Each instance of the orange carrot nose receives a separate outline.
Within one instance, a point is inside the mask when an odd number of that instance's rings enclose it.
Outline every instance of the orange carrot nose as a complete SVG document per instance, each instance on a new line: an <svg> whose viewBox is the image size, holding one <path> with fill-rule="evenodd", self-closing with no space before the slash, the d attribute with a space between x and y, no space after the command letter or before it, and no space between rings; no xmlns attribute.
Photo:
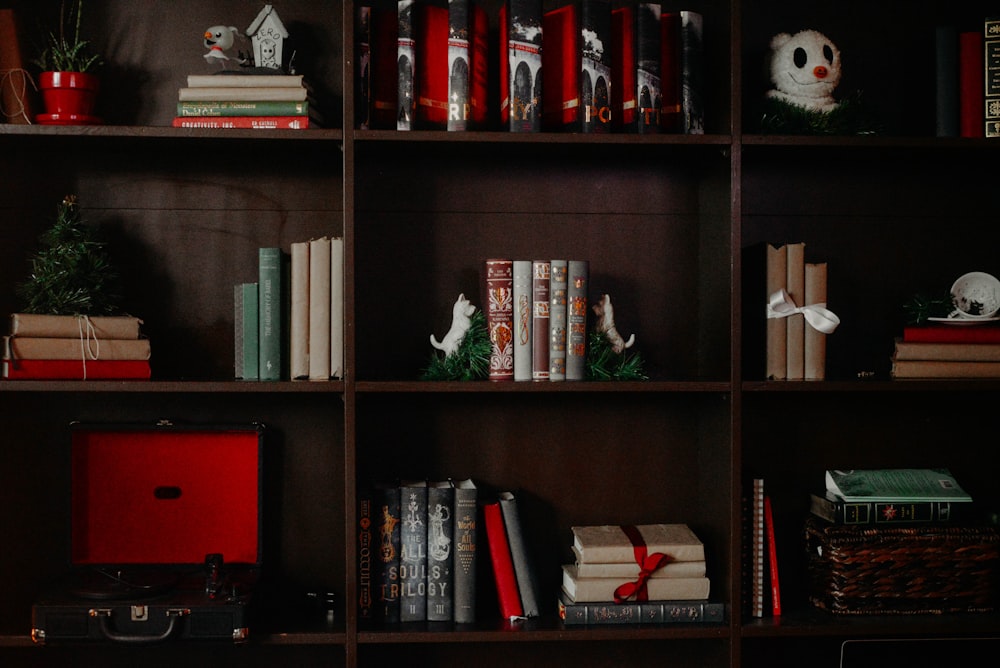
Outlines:
<svg viewBox="0 0 1000 668"><path fill-rule="evenodd" d="M819 79L823 79L828 75L828 71L826 67L822 66L816 66L813 71L815 77Z"/></svg>
<svg viewBox="0 0 1000 668"><path fill-rule="evenodd" d="M212 33L210 31L206 31L204 34L204 38L206 39L210 39L212 37Z"/></svg>

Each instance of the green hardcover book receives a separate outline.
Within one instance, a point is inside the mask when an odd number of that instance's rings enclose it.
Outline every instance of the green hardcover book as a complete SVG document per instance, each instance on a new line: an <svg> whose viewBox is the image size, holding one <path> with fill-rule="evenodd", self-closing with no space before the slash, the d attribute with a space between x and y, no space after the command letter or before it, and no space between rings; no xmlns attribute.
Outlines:
<svg viewBox="0 0 1000 668"><path fill-rule="evenodd" d="M285 345L287 338L287 317L285 313L287 306L288 265L285 254L279 247L265 247L259 249L259 312L258 329L259 351L259 379L264 380L280 380L287 377L288 352Z"/></svg>
<svg viewBox="0 0 1000 668"><path fill-rule="evenodd" d="M826 470L826 489L837 497L849 502L878 501L907 502L934 501L968 502L973 500L947 469L876 469L856 470Z"/></svg>
<svg viewBox="0 0 1000 668"><path fill-rule="evenodd" d="M309 114L309 101L279 101L261 100L259 101L182 101L177 103L177 116L184 117L208 117L251 116L304 116Z"/></svg>
<svg viewBox="0 0 1000 668"><path fill-rule="evenodd" d="M259 378L258 366L259 362L258 335L258 282L236 284L234 292L235 307L234 322L234 332L235 346L234 355L235 377L250 380L255 380Z"/></svg>

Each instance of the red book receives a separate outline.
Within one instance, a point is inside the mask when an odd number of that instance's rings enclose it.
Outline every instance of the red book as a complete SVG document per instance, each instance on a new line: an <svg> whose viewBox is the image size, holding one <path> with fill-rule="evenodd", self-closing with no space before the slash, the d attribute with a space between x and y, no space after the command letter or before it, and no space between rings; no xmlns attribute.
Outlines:
<svg viewBox="0 0 1000 668"><path fill-rule="evenodd" d="M983 33L979 31L959 33L959 47L960 137L984 137L984 76Z"/></svg>
<svg viewBox="0 0 1000 668"><path fill-rule="evenodd" d="M661 12L659 3L640 3L634 6L623 6L612 10L612 33L613 39L612 74L612 127L617 131L640 133L660 133L661 65Z"/></svg>
<svg viewBox="0 0 1000 668"><path fill-rule="evenodd" d="M184 128L227 129L231 128L244 129L307 129L309 125L309 116L238 116L216 117L201 117L187 116L185 117L175 117L172 122L173 127Z"/></svg>
<svg viewBox="0 0 1000 668"><path fill-rule="evenodd" d="M508 538L499 501L484 504L484 520L488 544L494 575L501 615L506 622L524 616Z"/></svg>
<svg viewBox="0 0 1000 668"><path fill-rule="evenodd" d="M49 360L1 359L2 377L6 379L55 379L84 380L113 379L117 380L132 379L148 380L151 375L149 360L90 360L85 362L81 360Z"/></svg>
<svg viewBox="0 0 1000 668"><path fill-rule="evenodd" d="M422 0L414 4L413 28L414 34L414 71L416 98L415 111L416 129L446 129L449 116L449 14L447 0Z"/></svg>
<svg viewBox="0 0 1000 668"><path fill-rule="evenodd" d="M489 375L490 381L512 381L514 377L514 364L513 355L514 341L513 330L514 324L513 301L513 261L508 259L488 259L486 263L487 308L486 312L488 332L491 348Z"/></svg>
<svg viewBox="0 0 1000 668"><path fill-rule="evenodd" d="M994 325L954 325L929 323L921 325L908 325L903 327L903 341L910 342L970 343L1000 343L1000 326Z"/></svg>
<svg viewBox="0 0 1000 668"><path fill-rule="evenodd" d="M661 81L662 99L660 111L660 120L663 131L669 133L681 132L683 128L682 119L682 69L683 65L680 14L675 12L664 12L661 16L661 33L660 37L661 59Z"/></svg>
<svg viewBox="0 0 1000 668"><path fill-rule="evenodd" d="M774 525L771 500L769 496L765 494L764 499L764 514L765 530L767 541L770 583L772 598L772 614L777 617L781 615L781 608L778 564L776 550L776 542L774 534Z"/></svg>

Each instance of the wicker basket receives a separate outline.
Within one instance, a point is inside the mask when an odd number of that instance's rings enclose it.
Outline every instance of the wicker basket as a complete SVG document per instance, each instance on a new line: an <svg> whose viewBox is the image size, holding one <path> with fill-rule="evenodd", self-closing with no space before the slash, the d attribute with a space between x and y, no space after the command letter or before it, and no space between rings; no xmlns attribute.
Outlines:
<svg viewBox="0 0 1000 668"><path fill-rule="evenodd" d="M833 525L814 517L807 519L805 534L807 552L810 602L816 607L839 614L862 615L993 611L997 598L1000 562L1000 534L994 526L933 525L894 527L868 527Z"/></svg>

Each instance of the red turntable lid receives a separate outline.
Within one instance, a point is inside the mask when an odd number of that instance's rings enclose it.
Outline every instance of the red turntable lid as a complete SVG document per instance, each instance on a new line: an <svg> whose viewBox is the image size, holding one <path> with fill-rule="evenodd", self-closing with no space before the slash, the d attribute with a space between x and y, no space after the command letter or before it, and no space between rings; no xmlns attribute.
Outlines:
<svg viewBox="0 0 1000 668"><path fill-rule="evenodd" d="M207 427L164 425L153 426L74 424L72 431L72 455L71 561L73 565L203 565L207 554L221 554L226 564L261 565L261 524L263 427L259 425Z"/></svg>

